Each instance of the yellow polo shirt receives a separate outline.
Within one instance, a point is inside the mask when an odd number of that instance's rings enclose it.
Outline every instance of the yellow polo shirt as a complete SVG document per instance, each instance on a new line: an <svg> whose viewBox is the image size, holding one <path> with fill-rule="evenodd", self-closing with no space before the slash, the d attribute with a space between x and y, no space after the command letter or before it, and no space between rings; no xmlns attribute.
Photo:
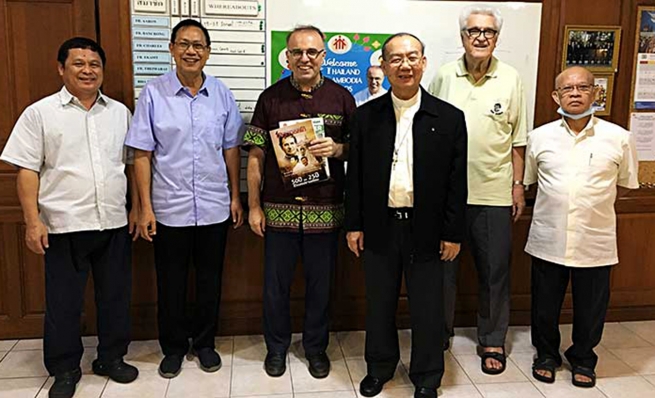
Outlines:
<svg viewBox="0 0 655 398"><path fill-rule="evenodd" d="M513 177L512 158L512 148L527 145L527 112L523 85L517 70L493 57L487 75L476 83L467 71L462 57L457 61L444 65L439 71L429 87L429 93L456 106L465 113L468 135L468 204L473 205L502 206L511 206Z"/></svg>

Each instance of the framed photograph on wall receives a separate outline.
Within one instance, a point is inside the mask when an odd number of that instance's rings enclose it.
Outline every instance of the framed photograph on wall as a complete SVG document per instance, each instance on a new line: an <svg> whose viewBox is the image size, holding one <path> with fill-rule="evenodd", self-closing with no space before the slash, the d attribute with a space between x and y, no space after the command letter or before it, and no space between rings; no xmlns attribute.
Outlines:
<svg viewBox="0 0 655 398"><path fill-rule="evenodd" d="M618 67L621 32L621 28L617 26L590 26L568 25L565 28L565 39L563 45L562 69L572 66L582 66L594 72L602 72L615 73Z"/></svg>
<svg viewBox="0 0 655 398"><path fill-rule="evenodd" d="M634 57L634 67L632 76L631 95L632 111L654 112L655 108L655 74L655 6L640 6L637 12L636 31Z"/></svg>
<svg viewBox="0 0 655 398"><path fill-rule="evenodd" d="M596 98L593 105L595 111L595 115L600 116L609 116L611 112L611 108L614 82L614 73L594 73L594 85L596 89Z"/></svg>

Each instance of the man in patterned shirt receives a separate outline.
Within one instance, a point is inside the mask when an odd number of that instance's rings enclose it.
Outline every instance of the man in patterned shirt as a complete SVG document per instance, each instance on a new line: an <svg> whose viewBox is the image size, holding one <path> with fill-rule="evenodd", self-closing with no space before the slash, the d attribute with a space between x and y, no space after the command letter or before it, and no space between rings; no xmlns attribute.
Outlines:
<svg viewBox="0 0 655 398"><path fill-rule="evenodd" d="M336 263L338 231L343 221L344 160L348 150L347 137L343 136L342 125L355 108L354 99L346 89L323 77L320 71L325 56L324 35L318 28L311 26L299 26L288 35L286 54L291 76L277 82L262 93L244 139L244 149L248 151L248 186L249 220L252 231L265 239L264 314L264 333L268 352L265 362L266 372L273 377L280 377L286 371L286 355L291 339L290 306L289 295L298 256L302 256L306 286L303 344L312 377L323 378L329 374L330 362L325 352L328 345L328 303L331 277ZM289 190L285 189L268 131L277 129L282 121L323 117L326 136L309 142L310 155L329 158L330 177L328 181Z"/></svg>

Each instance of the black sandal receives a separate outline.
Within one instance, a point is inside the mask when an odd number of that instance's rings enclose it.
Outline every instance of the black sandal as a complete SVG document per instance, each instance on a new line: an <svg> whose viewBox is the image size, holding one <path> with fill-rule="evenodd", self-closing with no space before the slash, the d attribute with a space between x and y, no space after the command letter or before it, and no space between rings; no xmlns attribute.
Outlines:
<svg viewBox="0 0 655 398"><path fill-rule="evenodd" d="M483 352L481 356L481 369L483 373L490 375L496 375L500 374L504 372L506 368L506 359L505 350L503 346L503 353L495 352ZM502 367L498 369L486 367L486 359L493 359L501 363Z"/></svg>
<svg viewBox="0 0 655 398"><path fill-rule="evenodd" d="M579 366L572 366L572 384L577 387L587 388L591 388L595 386L596 382L596 375L593 369L587 367ZM576 380L576 375L586 376L592 380L587 382Z"/></svg>
<svg viewBox="0 0 655 398"><path fill-rule="evenodd" d="M542 382L546 383L551 384L555 382L556 375L556 368L560 366L555 359L551 358L538 358L533 361L532 367L532 374L535 379ZM550 377L538 373L537 371L547 371L551 373Z"/></svg>

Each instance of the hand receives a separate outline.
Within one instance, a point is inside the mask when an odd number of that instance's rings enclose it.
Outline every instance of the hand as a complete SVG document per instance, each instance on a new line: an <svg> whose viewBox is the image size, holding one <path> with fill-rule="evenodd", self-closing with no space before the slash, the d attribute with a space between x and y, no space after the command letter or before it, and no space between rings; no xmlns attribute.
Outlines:
<svg viewBox="0 0 655 398"><path fill-rule="evenodd" d="M512 198L513 202L512 211L512 217L514 222L516 222L522 214L525 207L525 202L524 191L525 189L523 185L514 185L512 191Z"/></svg>
<svg viewBox="0 0 655 398"><path fill-rule="evenodd" d="M156 233L156 220L154 212L150 209L144 210L142 209L139 219L138 228L139 235L144 239L152 243L153 237Z"/></svg>
<svg viewBox="0 0 655 398"><path fill-rule="evenodd" d="M265 227L266 222L264 213L261 207L257 206L258 207L251 207L249 211L249 224L252 231L257 235L263 238L264 237Z"/></svg>
<svg viewBox="0 0 655 398"><path fill-rule="evenodd" d="M243 225L243 208L239 197L232 198L230 206L231 214L233 224L233 228L236 229Z"/></svg>
<svg viewBox="0 0 655 398"><path fill-rule="evenodd" d="M346 236L349 249L359 258L360 252L364 250L364 233L360 231L356 231L352 232L348 232Z"/></svg>
<svg viewBox="0 0 655 398"><path fill-rule="evenodd" d="M455 259L460 252L461 244L459 243L455 243L451 242L441 241L440 244L440 248L441 260L446 261L451 261Z"/></svg>
<svg viewBox="0 0 655 398"><path fill-rule="evenodd" d="M26 226L25 240L28 247L34 253L42 255L45 254L45 249L49 248L47 227L43 223L40 219L37 222L31 223Z"/></svg>
<svg viewBox="0 0 655 398"><path fill-rule="evenodd" d="M136 241L139 236L138 224L139 220L139 213L138 206L132 206L132 207L128 215L128 224L129 234L133 236L132 241Z"/></svg>
<svg viewBox="0 0 655 398"><path fill-rule="evenodd" d="M309 144L309 152L313 155L317 157L336 157L338 146L331 137L325 137L312 140Z"/></svg>

